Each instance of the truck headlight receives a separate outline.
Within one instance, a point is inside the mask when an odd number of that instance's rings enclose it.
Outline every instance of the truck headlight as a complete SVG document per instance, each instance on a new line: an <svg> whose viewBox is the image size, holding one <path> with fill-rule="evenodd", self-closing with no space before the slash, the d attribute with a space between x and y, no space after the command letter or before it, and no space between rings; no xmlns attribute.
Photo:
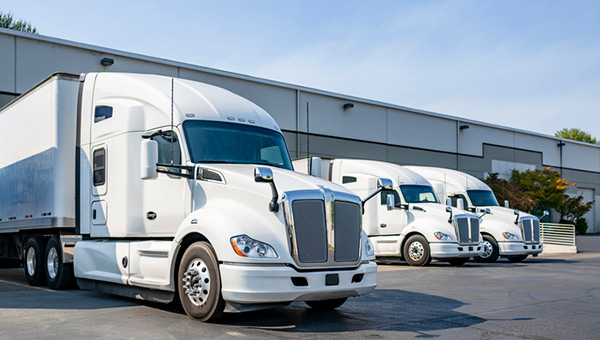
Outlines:
<svg viewBox="0 0 600 340"><path fill-rule="evenodd" d="M264 258L277 258L278 256L274 249L269 245L265 243L255 240L251 238L246 235L239 235L231 238L230 242L236 254L243 257Z"/></svg>
<svg viewBox="0 0 600 340"><path fill-rule="evenodd" d="M437 239L443 241L453 241L452 236L449 235L445 233L441 232L437 231L439 232L435 232L434 235L436 238Z"/></svg>
<svg viewBox="0 0 600 340"><path fill-rule="evenodd" d="M371 242L368 238L365 238L365 240L364 244L366 256L371 257L375 255L374 252L374 248Z"/></svg>
<svg viewBox="0 0 600 340"><path fill-rule="evenodd" d="M513 241L519 241L520 239L518 235L508 232L503 232L502 234L505 239Z"/></svg>

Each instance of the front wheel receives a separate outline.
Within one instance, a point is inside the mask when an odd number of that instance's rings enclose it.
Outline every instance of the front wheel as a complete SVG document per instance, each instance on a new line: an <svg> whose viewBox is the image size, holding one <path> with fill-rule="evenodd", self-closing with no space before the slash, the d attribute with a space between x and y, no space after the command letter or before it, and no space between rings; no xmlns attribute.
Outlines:
<svg viewBox="0 0 600 340"><path fill-rule="evenodd" d="M527 258L529 256L527 255L522 255L518 256L513 256L507 257L508 261L512 263L516 263L521 262Z"/></svg>
<svg viewBox="0 0 600 340"><path fill-rule="evenodd" d="M480 262L489 263L494 262L498 259L499 255L499 248L496 241L492 236L488 235L483 235L483 243L484 251L482 255L478 257L475 257L476 262Z"/></svg>
<svg viewBox="0 0 600 340"><path fill-rule="evenodd" d="M59 237L52 237L47 244L45 254L45 274L48 285L51 289L57 290L69 288L73 286L74 282L73 263L64 263L63 260L62 247L58 238Z"/></svg>
<svg viewBox="0 0 600 340"><path fill-rule="evenodd" d="M306 301L305 303L312 308L316 310L332 310L337 308L344 304L346 302L347 298L340 298L336 299L333 299L317 301Z"/></svg>
<svg viewBox="0 0 600 340"><path fill-rule="evenodd" d="M426 239L421 235L412 235L406 242L403 249L403 256L405 260L409 265L414 266L425 266L430 263L431 259L429 245Z"/></svg>
<svg viewBox="0 0 600 340"><path fill-rule="evenodd" d="M190 318L202 321L213 321L221 317L225 306L225 302L222 297L221 290L221 282L217 259L212 246L206 242L195 242L184 253L179 266L178 273L178 293L183 309Z"/></svg>

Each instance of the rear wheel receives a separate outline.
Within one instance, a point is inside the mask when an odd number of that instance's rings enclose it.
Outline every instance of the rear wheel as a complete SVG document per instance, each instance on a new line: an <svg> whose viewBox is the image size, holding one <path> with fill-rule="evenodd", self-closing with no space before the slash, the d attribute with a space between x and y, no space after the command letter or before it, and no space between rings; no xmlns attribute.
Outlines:
<svg viewBox="0 0 600 340"><path fill-rule="evenodd" d="M478 262L482 262L489 263L494 262L498 259L499 255L499 248L496 241L492 236L488 235L483 235L483 241L484 253L480 256L474 258Z"/></svg>
<svg viewBox="0 0 600 340"><path fill-rule="evenodd" d="M180 262L178 273L178 293L183 309L189 317L202 321L213 321L221 317L225 306L225 302L222 297L221 290L221 282L217 259L212 246L206 242L195 242L185 252Z"/></svg>
<svg viewBox="0 0 600 340"><path fill-rule="evenodd" d="M24 269L26 278L29 284L33 286L37 286L45 284L46 282L44 266L44 254L43 239L39 237L32 237L27 240L25 248Z"/></svg>
<svg viewBox="0 0 600 340"><path fill-rule="evenodd" d="M72 263L63 263L62 247L58 238L59 237L52 237L48 242L45 253L45 271L46 279L50 288L57 290L64 289L72 287L74 282L73 265Z"/></svg>
<svg viewBox="0 0 600 340"><path fill-rule="evenodd" d="M429 245L426 239L421 235L412 235L406 242L403 249L403 256L405 260L409 265L414 266L424 266L430 263L431 259Z"/></svg>
<svg viewBox="0 0 600 340"><path fill-rule="evenodd" d="M521 255L519 256L513 256L507 257L508 261L514 263L522 262L524 260L529 256L527 255Z"/></svg>
<svg viewBox="0 0 600 340"><path fill-rule="evenodd" d="M332 310L339 307L345 303L347 299L348 298L340 298L336 299L333 299L317 301L306 301L305 303L313 309L318 310Z"/></svg>

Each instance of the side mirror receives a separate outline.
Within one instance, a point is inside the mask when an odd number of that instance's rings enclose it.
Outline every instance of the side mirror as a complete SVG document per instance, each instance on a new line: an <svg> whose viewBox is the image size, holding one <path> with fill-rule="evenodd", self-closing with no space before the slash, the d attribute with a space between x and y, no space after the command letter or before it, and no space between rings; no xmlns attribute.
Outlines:
<svg viewBox="0 0 600 340"><path fill-rule="evenodd" d="M395 207L395 198L393 194L387 194L387 210L393 210Z"/></svg>
<svg viewBox="0 0 600 340"><path fill-rule="evenodd" d="M452 205L452 198L448 197L446 199L446 205L449 207L453 206Z"/></svg>
<svg viewBox="0 0 600 340"><path fill-rule="evenodd" d="M140 173L142 180L151 179L156 179L158 176L157 170L158 156L158 143L154 140L144 139L141 143L140 168L141 172Z"/></svg>
<svg viewBox="0 0 600 340"><path fill-rule="evenodd" d="M505 208L509 208L510 206L509 205L509 201L507 200L504 201L504 206Z"/></svg>
<svg viewBox="0 0 600 340"><path fill-rule="evenodd" d="M362 202L363 212L364 214L364 206L367 201L372 198L376 195L383 191L392 191L393 189L393 183L390 179L384 178L378 178L377 183L377 190L371 194L366 197Z"/></svg>
<svg viewBox="0 0 600 340"><path fill-rule="evenodd" d="M457 205L455 206L459 209L463 210L465 209L464 200L462 198L458 198L457 201Z"/></svg>
<svg viewBox="0 0 600 340"><path fill-rule="evenodd" d="M543 217L551 215L549 213L549 211L545 210L547 211L543 211Z"/></svg>
<svg viewBox="0 0 600 340"><path fill-rule="evenodd" d="M390 179L384 178L378 178L377 183L377 189L380 191L389 191L393 190L393 183Z"/></svg>
<svg viewBox="0 0 600 340"><path fill-rule="evenodd" d="M270 168L262 167L256 167L254 173L255 182L264 182L269 183L271 188L272 194L272 199L269 204L269 210L272 212L278 212L279 206L277 202L279 197L275 184L273 180L273 173Z"/></svg>
<svg viewBox="0 0 600 340"><path fill-rule="evenodd" d="M310 160L310 175L316 177L321 178L322 172L322 159L319 157L312 157Z"/></svg>
<svg viewBox="0 0 600 340"><path fill-rule="evenodd" d="M264 167L257 167L254 172L255 182L272 182L273 180L273 174L271 169Z"/></svg>

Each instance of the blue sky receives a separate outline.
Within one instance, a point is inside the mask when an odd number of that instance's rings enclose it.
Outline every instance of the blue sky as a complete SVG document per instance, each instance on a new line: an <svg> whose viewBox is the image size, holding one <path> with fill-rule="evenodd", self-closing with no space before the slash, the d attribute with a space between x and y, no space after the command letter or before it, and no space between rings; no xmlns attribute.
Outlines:
<svg viewBox="0 0 600 340"><path fill-rule="evenodd" d="M600 1L514 0L495 1L473 0L436 1L379 0L357 1L319 0L119 1L14 1L0 1L0 10L31 21L43 35L226 70L440 113L549 134L563 127L579 127L600 138Z"/></svg>

